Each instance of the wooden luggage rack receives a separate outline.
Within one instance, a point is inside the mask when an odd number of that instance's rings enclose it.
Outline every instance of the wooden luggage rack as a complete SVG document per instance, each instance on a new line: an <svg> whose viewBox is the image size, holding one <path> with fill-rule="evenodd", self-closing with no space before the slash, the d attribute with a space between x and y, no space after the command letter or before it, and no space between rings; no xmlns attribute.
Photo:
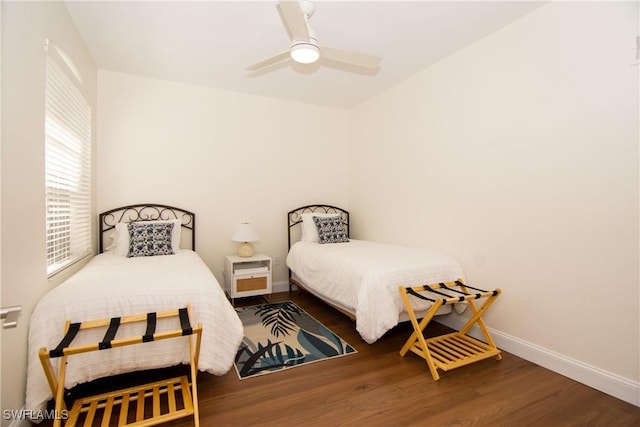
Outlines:
<svg viewBox="0 0 640 427"><path fill-rule="evenodd" d="M195 328L191 327L189 306L182 309L74 323L67 321L65 325L64 336L56 348L52 350L40 349L39 356L47 379L55 400L55 414L54 427L61 426L62 418L66 418L65 427L71 427L77 424L87 426L109 426L116 422L118 426L150 426L193 415L195 427L199 427L199 421L196 378L202 331L202 325L198 324ZM67 367L67 358L72 355L179 337L188 335L191 383L187 375L78 399L73 404L72 408L68 412L64 399L64 386ZM103 340L98 343L70 346L79 331L107 327ZM142 336L114 339L120 325L147 321L146 333ZM178 318L181 328L162 332L156 332L156 320L166 318ZM59 358L57 377L52 362L53 358ZM152 404L152 411L145 411L145 399Z"/></svg>
<svg viewBox="0 0 640 427"><path fill-rule="evenodd" d="M489 291L478 289L464 284L463 280L459 279L455 281L414 287L399 287L400 293L414 329L414 331L399 352L402 357L410 350L425 360L434 380L439 380L437 369L447 371L492 357L501 360L501 352L496 346L481 317L501 293L500 289ZM472 316L459 331L425 340L423 332L441 306L467 302L472 312ZM409 295L434 303L419 323L410 301ZM477 323L485 339L486 343L469 336L468 332ZM487 298L480 308L476 307L474 299Z"/></svg>

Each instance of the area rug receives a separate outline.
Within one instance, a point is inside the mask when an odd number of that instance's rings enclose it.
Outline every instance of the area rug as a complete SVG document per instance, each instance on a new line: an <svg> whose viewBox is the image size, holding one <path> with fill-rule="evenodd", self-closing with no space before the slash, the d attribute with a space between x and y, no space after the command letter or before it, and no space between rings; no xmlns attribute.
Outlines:
<svg viewBox="0 0 640 427"><path fill-rule="evenodd" d="M280 371L305 364L356 353L355 348L343 340L291 301L236 308L244 327L244 337L235 358L235 367L239 378L243 379Z"/></svg>

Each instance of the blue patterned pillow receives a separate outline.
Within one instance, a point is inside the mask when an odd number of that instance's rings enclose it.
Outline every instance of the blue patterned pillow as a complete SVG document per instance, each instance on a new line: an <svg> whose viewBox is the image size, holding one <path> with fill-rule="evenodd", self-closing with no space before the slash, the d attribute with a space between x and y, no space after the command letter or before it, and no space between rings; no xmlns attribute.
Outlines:
<svg viewBox="0 0 640 427"><path fill-rule="evenodd" d="M160 255L173 255L174 251L172 247L172 231L175 223L153 223L136 222L127 224L129 235L129 249L127 257L153 256Z"/></svg>
<svg viewBox="0 0 640 427"><path fill-rule="evenodd" d="M332 243L349 242L347 229L341 217L337 216L327 217L320 217L314 216L313 219L316 225L321 244L328 243Z"/></svg>

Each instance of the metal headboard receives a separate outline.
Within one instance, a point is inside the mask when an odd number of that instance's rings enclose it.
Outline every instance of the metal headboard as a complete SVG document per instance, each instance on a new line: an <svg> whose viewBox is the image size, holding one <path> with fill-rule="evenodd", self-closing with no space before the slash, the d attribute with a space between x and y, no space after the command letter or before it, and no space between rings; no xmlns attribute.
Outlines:
<svg viewBox="0 0 640 427"><path fill-rule="evenodd" d="M104 237L107 232L114 229L116 224L122 222L166 220L180 219L182 223L182 227L191 231L191 249L195 251L195 213L183 209L165 205L157 204L139 204L121 207L109 210L99 214L99 251L101 254L104 250Z"/></svg>
<svg viewBox="0 0 640 427"><path fill-rule="evenodd" d="M349 212L341 208L329 205L318 204L316 205L308 205L289 211L287 215L288 221L288 248L290 249L292 244L291 239L291 231L293 227L301 223L302 223L302 213L332 213L339 214L347 228L347 236L349 236Z"/></svg>

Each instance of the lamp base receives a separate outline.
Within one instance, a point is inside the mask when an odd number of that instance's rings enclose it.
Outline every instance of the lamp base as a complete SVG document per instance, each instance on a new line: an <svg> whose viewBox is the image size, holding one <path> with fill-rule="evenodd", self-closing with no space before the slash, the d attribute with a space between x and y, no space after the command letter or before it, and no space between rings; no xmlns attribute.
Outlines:
<svg viewBox="0 0 640 427"><path fill-rule="evenodd" d="M254 255L254 250L252 244L247 242L243 242L245 243L241 243L238 249L238 256L243 257L250 257Z"/></svg>

